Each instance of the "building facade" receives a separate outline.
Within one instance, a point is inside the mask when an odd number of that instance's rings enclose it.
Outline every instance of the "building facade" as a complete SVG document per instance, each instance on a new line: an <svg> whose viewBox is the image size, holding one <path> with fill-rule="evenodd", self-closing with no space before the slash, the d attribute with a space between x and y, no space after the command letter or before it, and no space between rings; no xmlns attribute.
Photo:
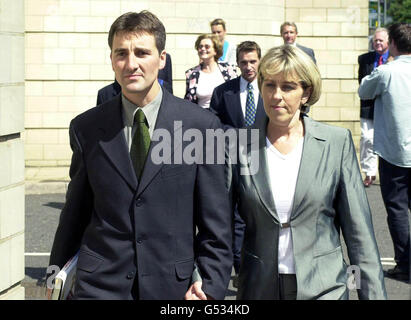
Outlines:
<svg viewBox="0 0 411 320"><path fill-rule="evenodd" d="M314 119L349 128L357 145L359 138L359 100L357 94L357 57L368 50L368 0L269 0L212 0L170 1L152 0L148 1L114 0L25 0L26 37L25 48L26 92L25 125L26 179L47 181L68 180L68 168L71 156L68 137L68 126L71 119L77 114L95 106L98 89L112 82L114 77L110 62L107 34L111 24L122 13L147 9L156 14L164 23L167 31L166 51L172 55L174 90L176 96L183 97L185 88L184 71L198 63L198 58L193 46L198 34L209 32L209 22L215 18L222 18L227 22L228 40L237 43L246 40L256 41L262 48L263 53L273 46L283 44L279 29L283 21L293 21L297 24L299 33L298 42L314 49L323 80L323 93L319 102L312 108L311 115Z"/></svg>
<svg viewBox="0 0 411 320"><path fill-rule="evenodd" d="M24 1L20 0L9 1L5 0L0 0L0 41L1 45L0 56L0 180L0 300L7 299L24 299L24 289L21 285L24 275L24 181L25 177L24 168L24 147L22 137L24 130L24 103L25 99L24 74Z"/></svg>

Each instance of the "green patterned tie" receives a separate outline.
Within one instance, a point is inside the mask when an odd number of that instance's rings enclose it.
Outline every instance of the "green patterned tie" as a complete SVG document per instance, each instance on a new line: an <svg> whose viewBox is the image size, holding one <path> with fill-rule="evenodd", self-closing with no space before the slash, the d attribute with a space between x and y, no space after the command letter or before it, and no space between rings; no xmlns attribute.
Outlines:
<svg viewBox="0 0 411 320"><path fill-rule="evenodd" d="M136 113L134 117L134 121L136 128L132 141L130 153L131 158L136 175L138 180L140 180L143 170L150 144L150 137L148 127L146 122L146 118L143 111L140 108Z"/></svg>

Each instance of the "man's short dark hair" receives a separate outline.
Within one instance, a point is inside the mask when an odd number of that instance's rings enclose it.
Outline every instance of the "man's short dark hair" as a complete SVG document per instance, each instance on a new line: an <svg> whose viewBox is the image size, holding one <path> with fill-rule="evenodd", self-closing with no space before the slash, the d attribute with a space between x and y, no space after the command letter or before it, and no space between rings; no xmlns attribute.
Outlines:
<svg viewBox="0 0 411 320"><path fill-rule="evenodd" d="M210 27L217 25L222 25L224 32L226 29L225 21L223 19L219 18L216 18L218 19L214 19L211 23L210 21Z"/></svg>
<svg viewBox="0 0 411 320"><path fill-rule="evenodd" d="M286 26L290 26L295 28L295 32L298 33L298 30L296 24L293 22L292 22L287 21L283 23L280 27L280 34L281 36L283 32L283 28Z"/></svg>
<svg viewBox="0 0 411 320"><path fill-rule="evenodd" d="M389 42L394 41L398 51L401 53L411 53L411 24L401 23L397 23L392 25L388 28L389 34Z"/></svg>
<svg viewBox="0 0 411 320"><path fill-rule="evenodd" d="M261 59L261 49L257 43L253 41L246 41L242 42L237 46L236 53L237 64L239 64L239 56L241 52L247 52L256 51L258 56L258 59Z"/></svg>
<svg viewBox="0 0 411 320"><path fill-rule="evenodd" d="M159 53L163 51L165 47L166 37L166 33L164 25L162 23L155 15L148 11L145 10L138 13L136 12L129 12L122 15L115 20L110 29L108 37L108 42L110 49L112 49L114 37L116 33L123 32L129 32L139 34L146 34L153 35L155 39L156 46Z"/></svg>

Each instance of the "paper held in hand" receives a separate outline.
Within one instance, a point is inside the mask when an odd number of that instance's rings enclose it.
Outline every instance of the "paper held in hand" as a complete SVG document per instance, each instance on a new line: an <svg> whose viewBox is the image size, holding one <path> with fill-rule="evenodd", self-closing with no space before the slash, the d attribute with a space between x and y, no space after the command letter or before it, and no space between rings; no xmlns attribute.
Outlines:
<svg viewBox="0 0 411 320"><path fill-rule="evenodd" d="M54 300L65 300L69 299L73 292L76 277L76 273L78 257L78 253L70 259L64 266L60 272L56 276L54 286L51 299Z"/></svg>

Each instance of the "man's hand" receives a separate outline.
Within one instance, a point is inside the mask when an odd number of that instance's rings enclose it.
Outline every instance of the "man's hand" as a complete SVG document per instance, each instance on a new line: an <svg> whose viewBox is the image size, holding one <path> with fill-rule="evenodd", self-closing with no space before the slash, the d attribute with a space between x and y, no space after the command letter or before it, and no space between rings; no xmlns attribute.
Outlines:
<svg viewBox="0 0 411 320"><path fill-rule="evenodd" d="M202 282L200 281L195 281L188 290L186 294L185 295L185 300L206 300L208 299L206 295L202 290L201 288L202 286Z"/></svg>

